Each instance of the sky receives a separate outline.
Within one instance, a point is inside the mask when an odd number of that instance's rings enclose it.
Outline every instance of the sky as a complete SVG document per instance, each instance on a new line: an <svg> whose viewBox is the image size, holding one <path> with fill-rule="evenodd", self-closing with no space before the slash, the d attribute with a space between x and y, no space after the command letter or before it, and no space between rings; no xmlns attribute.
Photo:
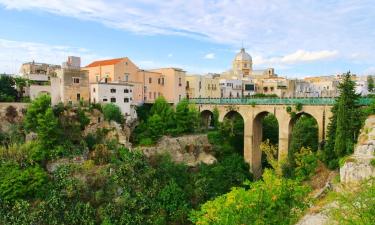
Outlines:
<svg viewBox="0 0 375 225"><path fill-rule="evenodd" d="M350 71L360 75L375 74L375 0L213 0L31 0L0 0L0 73L18 73L21 63L32 61L60 64L70 55L80 56L84 66L95 60L120 57L128 57L143 70L162 67L179 67L191 74L219 73L231 69L231 63L236 53L243 46L253 59L253 69L275 68L275 72L280 76L291 77L303 77L317 75L330 75Z"/></svg>

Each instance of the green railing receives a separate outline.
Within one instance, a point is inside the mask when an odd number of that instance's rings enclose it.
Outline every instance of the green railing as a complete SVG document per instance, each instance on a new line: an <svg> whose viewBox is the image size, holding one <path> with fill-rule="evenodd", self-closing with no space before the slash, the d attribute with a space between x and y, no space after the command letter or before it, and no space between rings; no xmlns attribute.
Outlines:
<svg viewBox="0 0 375 225"><path fill-rule="evenodd" d="M195 104L222 104L245 105L291 105L295 104L300 103L304 105L334 105L336 98L194 98L189 100L189 102ZM364 97L359 99L359 105L370 105L374 98L366 98Z"/></svg>

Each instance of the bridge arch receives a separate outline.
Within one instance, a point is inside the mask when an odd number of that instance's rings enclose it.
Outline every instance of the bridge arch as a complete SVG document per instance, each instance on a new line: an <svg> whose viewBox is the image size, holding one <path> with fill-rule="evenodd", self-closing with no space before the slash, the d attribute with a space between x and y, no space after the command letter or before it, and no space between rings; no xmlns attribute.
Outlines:
<svg viewBox="0 0 375 225"><path fill-rule="evenodd" d="M291 146L291 144L293 140L293 138L301 138L299 137L293 137L293 131L295 127L297 129L296 125L299 120L301 119L310 118L314 120L312 121L305 121L307 120L304 121L310 124L305 124L306 126L310 126L310 129L316 130L316 134L311 134L313 135L308 138L315 139L317 140L313 140L311 141L316 141L316 143L313 143L313 146L309 146L313 148L313 150L317 150L319 146L319 126L317 118L311 114L303 111L296 114L292 117L291 118L289 122L289 128L288 126L289 132L289 154L292 147L294 148L296 146Z"/></svg>
<svg viewBox="0 0 375 225"><path fill-rule="evenodd" d="M207 129L211 127L213 127L213 112L210 110L206 109L200 112L202 113L200 113L201 119L201 124L203 128Z"/></svg>
<svg viewBox="0 0 375 225"><path fill-rule="evenodd" d="M272 143L278 145L279 128L279 122L276 116L273 111L269 110L261 110L255 114L253 119L252 122L252 129L253 135L252 144L252 159L253 169L258 171L252 171L257 174L262 174L262 170L265 162L265 156L262 152L260 148L260 144L264 141L264 126L263 128L264 122L263 124L264 119L268 116L272 116L276 119L277 123L277 128L276 126L277 132L277 138L276 143ZM279 155L275 155L276 159ZM271 128L267 128L265 129L269 129Z"/></svg>

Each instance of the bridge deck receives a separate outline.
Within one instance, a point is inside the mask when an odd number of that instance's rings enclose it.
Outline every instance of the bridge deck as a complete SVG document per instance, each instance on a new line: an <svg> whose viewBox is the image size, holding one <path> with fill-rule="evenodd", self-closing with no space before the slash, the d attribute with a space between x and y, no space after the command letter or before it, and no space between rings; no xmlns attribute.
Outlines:
<svg viewBox="0 0 375 225"><path fill-rule="evenodd" d="M246 105L291 105L295 104L300 103L304 105L334 105L336 98L193 98L188 100L190 103L199 104L223 104ZM373 98L362 97L357 101L361 105L370 105L373 100Z"/></svg>

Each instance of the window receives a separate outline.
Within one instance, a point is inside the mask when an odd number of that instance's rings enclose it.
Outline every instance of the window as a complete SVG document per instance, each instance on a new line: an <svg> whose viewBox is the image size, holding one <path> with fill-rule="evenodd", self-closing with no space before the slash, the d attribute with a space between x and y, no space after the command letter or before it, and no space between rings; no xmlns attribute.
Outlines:
<svg viewBox="0 0 375 225"><path fill-rule="evenodd" d="M199 90L200 90L202 85L200 80L199 82Z"/></svg>
<svg viewBox="0 0 375 225"><path fill-rule="evenodd" d="M271 87L270 90L273 91L274 91L274 87Z"/></svg>
<svg viewBox="0 0 375 225"><path fill-rule="evenodd" d="M128 82L129 78L129 74L127 73L125 73L125 81Z"/></svg>
<svg viewBox="0 0 375 225"><path fill-rule="evenodd" d="M156 99L156 92L154 92L154 99Z"/></svg>
<svg viewBox="0 0 375 225"><path fill-rule="evenodd" d="M73 83L75 84L79 84L80 83L80 79L79 78L73 77Z"/></svg>
<svg viewBox="0 0 375 225"><path fill-rule="evenodd" d="M77 101L80 101L81 97L80 98L80 93L77 93L77 94L76 98L77 96Z"/></svg>
<svg viewBox="0 0 375 225"><path fill-rule="evenodd" d="M127 103L129 102L129 98L124 98L124 102Z"/></svg>
<svg viewBox="0 0 375 225"><path fill-rule="evenodd" d="M158 84L162 83L161 82L160 78L158 78Z"/></svg>
<svg viewBox="0 0 375 225"><path fill-rule="evenodd" d="M134 99L130 98L130 102L131 101Z"/></svg>
<svg viewBox="0 0 375 225"><path fill-rule="evenodd" d="M110 90L111 93L116 93L116 89L113 88L111 89Z"/></svg>
<svg viewBox="0 0 375 225"><path fill-rule="evenodd" d="M94 89L93 87L93 93L97 92L96 91L95 87Z"/></svg>
<svg viewBox="0 0 375 225"><path fill-rule="evenodd" d="M162 78L162 85L164 85L164 78Z"/></svg>
<svg viewBox="0 0 375 225"><path fill-rule="evenodd" d="M240 97L238 91L237 94L237 98L239 98Z"/></svg>
<svg viewBox="0 0 375 225"><path fill-rule="evenodd" d="M186 88L189 88L189 81L186 81Z"/></svg>
<svg viewBox="0 0 375 225"><path fill-rule="evenodd" d="M124 93L129 93L129 90L128 89L124 89Z"/></svg>
<svg viewBox="0 0 375 225"><path fill-rule="evenodd" d="M130 93L132 93L132 89L130 89Z"/></svg>
<svg viewBox="0 0 375 225"><path fill-rule="evenodd" d="M103 102L107 102L108 101L105 97L103 100Z"/></svg>
<svg viewBox="0 0 375 225"><path fill-rule="evenodd" d="M152 79L153 78L149 77L149 83L152 83Z"/></svg>
<svg viewBox="0 0 375 225"><path fill-rule="evenodd" d="M208 90L210 90L210 84L208 84Z"/></svg>
<svg viewBox="0 0 375 225"><path fill-rule="evenodd" d="M116 98L113 97L110 99L112 103L115 103L116 102Z"/></svg>
<svg viewBox="0 0 375 225"><path fill-rule="evenodd" d="M179 86L182 86L181 79L180 77L179 80Z"/></svg>

